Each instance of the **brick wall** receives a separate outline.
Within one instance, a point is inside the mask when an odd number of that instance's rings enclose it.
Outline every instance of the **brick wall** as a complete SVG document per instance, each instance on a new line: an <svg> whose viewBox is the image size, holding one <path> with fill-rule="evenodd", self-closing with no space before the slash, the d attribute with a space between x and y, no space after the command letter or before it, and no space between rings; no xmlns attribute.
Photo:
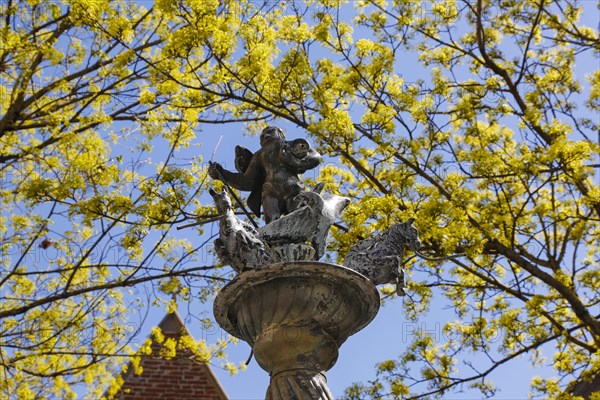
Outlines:
<svg viewBox="0 0 600 400"><path fill-rule="evenodd" d="M141 375L135 375L131 366L123 376L124 382L115 398L121 400L227 400L226 395L208 365L194 361L190 352L178 349L176 356L170 359L165 359L159 356L144 356L140 364L143 369ZM177 314L168 314L159 325L166 339L171 337L176 338L188 333ZM158 354L161 345L152 343L152 354Z"/></svg>

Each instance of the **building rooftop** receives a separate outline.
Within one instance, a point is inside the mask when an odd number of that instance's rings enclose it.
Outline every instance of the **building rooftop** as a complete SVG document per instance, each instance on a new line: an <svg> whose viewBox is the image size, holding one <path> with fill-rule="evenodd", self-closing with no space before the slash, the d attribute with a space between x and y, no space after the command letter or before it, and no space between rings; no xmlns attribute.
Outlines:
<svg viewBox="0 0 600 400"><path fill-rule="evenodd" d="M134 367L130 364L122 375L123 383L116 395L111 399L128 400L195 400L199 399L208 400L228 400L225 392L208 364L197 361L191 351L184 349L177 348L176 355L172 358L160 356L162 345L156 341L154 336L150 335L152 354L142 356L140 364L141 374L136 374L140 369ZM158 325L165 339L173 339L177 342L186 335L191 337L177 311L166 315Z"/></svg>

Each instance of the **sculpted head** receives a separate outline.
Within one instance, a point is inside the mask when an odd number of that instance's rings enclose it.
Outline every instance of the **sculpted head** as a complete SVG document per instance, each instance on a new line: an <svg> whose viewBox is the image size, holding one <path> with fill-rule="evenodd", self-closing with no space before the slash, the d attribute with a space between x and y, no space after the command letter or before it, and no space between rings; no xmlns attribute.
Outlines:
<svg viewBox="0 0 600 400"><path fill-rule="evenodd" d="M301 138L290 141L286 143L286 148L290 148L289 149L295 157L300 158L307 156L310 148L310 146L307 140Z"/></svg>
<svg viewBox="0 0 600 400"><path fill-rule="evenodd" d="M401 223L394 224L390 230L390 233L398 236L398 239L402 241L405 240L410 249L414 251L418 251L421 247L421 243L419 239L419 234L417 229L412 225L415 220L414 218L411 218L406 221Z"/></svg>
<svg viewBox="0 0 600 400"><path fill-rule="evenodd" d="M272 126L268 126L268 127L262 130L260 137L260 141L262 147L263 145L274 139L285 140L285 134L282 129Z"/></svg>
<svg viewBox="0 0 600 400"><path fill-rule="evenodd" d="M323 198L317 193L310 191L301 191L294 199L294 208L296 209L307 206L322 209L324 202Z"/></svg>
<svg viewBox="0 0 600 400"><path fill-rule="evenodd" d="M216 192L212 189L209 189L209 193L213 198L216 207L219 213L222 214L232 209L232 204L230 199L228 195L225 191L220 192Z"/></svg>

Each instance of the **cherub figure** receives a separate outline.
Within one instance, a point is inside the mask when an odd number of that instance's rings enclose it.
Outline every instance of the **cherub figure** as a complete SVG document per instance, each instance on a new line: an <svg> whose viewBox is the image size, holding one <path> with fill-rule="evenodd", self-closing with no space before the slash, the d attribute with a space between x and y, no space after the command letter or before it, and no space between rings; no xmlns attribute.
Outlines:
<svg viewBox="0 0 600 400"><path fill-rule="evenodd" d="M211 178L223 181L230 186L239 190L251 191L247 203L251 211L260 218L262 205L267 223L293 211L293 198L305 189L298 175L319 165L322 161L321 155L312 148L306 140L298 139L286 142L284 132L278 127L267 127L262 132L260 138L261 147L254 155L248 150L240 146L236 146L236 158L235 163L238 173L225 170L219 163L210 163L209 172Z"/></svg>

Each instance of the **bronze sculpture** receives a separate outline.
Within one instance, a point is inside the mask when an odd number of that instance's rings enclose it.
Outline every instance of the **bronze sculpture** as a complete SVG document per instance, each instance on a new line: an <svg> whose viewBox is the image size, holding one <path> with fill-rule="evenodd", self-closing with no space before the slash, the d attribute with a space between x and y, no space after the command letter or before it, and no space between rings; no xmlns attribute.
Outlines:
<svg viewBox="0 0 600 400"><path fill-rule="evenodd" d="M228 194L211 192L220 214L220 237L215 242L215 249L223 262L230 265L239 273L245 270L256 270L275 262L307 260L318 260L324 255L327 235L331 226L350 202L348 198L331 195L321 195L324 184L319 184L311 191L306 191L298 175L322 163L322 158L304 138L286 141L284 132L279 128L270 126L264 129L260 136L261 148L255 153L241 146L235 147L235 165L237 172L226 171L219 163L211 163L208 171L211 177L237 189L251 191L247 204L256 215L260 217L261 205L264 210L266 225L262 227L253 227L239 219L233 214ZM405 222L396 224L386 231L372 237L361 240L350 249L342 265L363 275L376 285L396 283L397 295L404 295L404 272L402 268L404 249L408 247L419 256L430 259L419 253L420 244L413 218Z"/></svg>
<svg viewBox="0 0 600 400"><path fill-rule="evenodd" d="M260 139L261 148L254 154L240 146L236 146L236 159L235 164L238 172L233 172L226 170L218 163L210 163L209 172L211 178L219 180L236 189L251 192L247 202L248 206L255 215L260 216L262 206L267 224L283 215L288 214L293 210L293 198L305 189L298 175L318 166L322 161L321 155L312 148L304 138L286 142L284 132L278 127L267 127L262 131Z"/></svg>

